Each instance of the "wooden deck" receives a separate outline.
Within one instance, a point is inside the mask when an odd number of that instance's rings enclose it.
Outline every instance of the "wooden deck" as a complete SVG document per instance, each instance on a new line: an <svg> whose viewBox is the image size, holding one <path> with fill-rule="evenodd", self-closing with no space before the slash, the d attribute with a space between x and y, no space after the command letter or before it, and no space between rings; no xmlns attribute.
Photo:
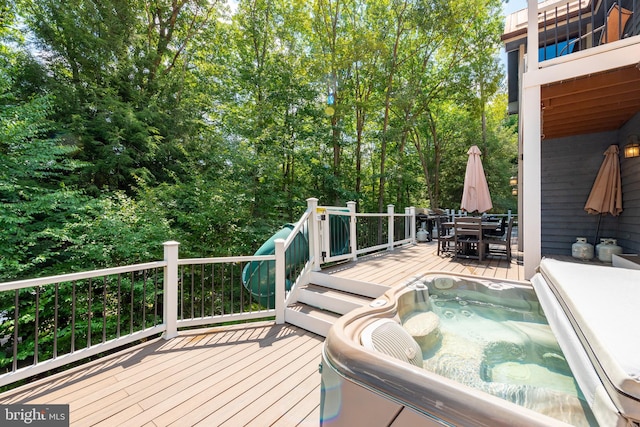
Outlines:
<svg viewBox="0 0 640 427"><path fill-rule="evenodd" d="M70 404L70 425L77 426L238 426L273 426L319 425L320 377L318 370L323 339L319 336L290 325L276 325L270 321L180 333L179 337L167 341L158 339L16 389L0 394L0 404ZM370 256L359 261L334 266L325 270L328 274L391 285L397 284L431 271L446 271L520 280L524 278L521 254L515 253L510 265L503 257L483 261L457 260L449 256L437 257L435 242L425 243Z"/></svg>
<svg viewBox="0 0 640 427"><path fill-rule="evenodd" d="M517 251L514 243L511 262L507 264L506 257L493 256L481 261L472 259L456 258L449 254L442 254L438 257L436 241L425 243L421 243L392 251L384 252L364 257L355 262L337 265L323 270L323 272L341 277L366 281L393 286L429 272L438 271L514 280L525 280L522 253Z"/></svg>
<svg viewBox="0 0 640 427"><path fill-rule="evenodd" d="M69 404L71 425L78 426L245 426L291 426L300 425L317 426L319 421L320 383L319 367L322 337L288 325L276 325L271 322L261 322L183 334L169 341L159 339L0 395L0 403Z"/></svg>

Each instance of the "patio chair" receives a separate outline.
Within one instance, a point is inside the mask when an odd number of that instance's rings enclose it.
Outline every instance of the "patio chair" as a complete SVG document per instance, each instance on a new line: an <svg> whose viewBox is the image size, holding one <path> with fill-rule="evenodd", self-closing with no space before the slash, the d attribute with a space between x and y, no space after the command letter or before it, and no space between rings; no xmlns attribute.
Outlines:
<svg viewBox="0 0 640 427"><path fill-rule="evenodd" d="M455 251L456 258L476 258L480 260L484 259L484 252L485 244L483 240L482 223L482 218L478 217L459 217L454 219Z"/></svg>
<svg viewBox="0 0 640 427"><path fill-rule="evenodd" d="M601 33L600 44L616 41L627 36L624 32L627 22L633 13L632 11L622 8L617 4L613 4L607 13L606 28L603 28Z"/></svg>
<svg viewBox="0 0 640 427"><path fill-rule="evenodd" d="M445 217L438 217L436 221L436 227L438 242L437 251L437 255L440 256L441 252L453 252L455 247L455 236L452 227L443 226L445 225L443 224L449 220Z"/></svg>
<svg viewBox="0 0 640 427"><path fill-rule="evenodd" d="M505 255L509 264L512 258L511 245L511 236L514 219L515 218L511 217L508 222L504 235L495 237L491 236L484 238L484 243L487 247L488 253L487 255Z"/></svg>
<svg viewBox="0 0 640 427"><path fill-rule="evenodd" d="M493 237L499 236L497 237L499 237L504 235L506 228L506 223L507 221L505 216L503 216L499 221L499 225L498 227L497 225L495 229L484 229L484 234L485 238L488 236ZM496 224L498 223L496 220Z"/></svg>

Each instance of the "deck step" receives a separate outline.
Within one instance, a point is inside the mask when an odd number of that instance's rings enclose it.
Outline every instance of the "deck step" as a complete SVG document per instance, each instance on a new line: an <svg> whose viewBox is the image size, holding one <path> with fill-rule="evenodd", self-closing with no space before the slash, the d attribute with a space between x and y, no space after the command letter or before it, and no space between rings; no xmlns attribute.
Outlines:
<svg viewBox="0 0 640 427"><path fill-rule="evenodd" d="M301 303L295 303L285 308L285 318L287 323L297 326L321 336L326 337L330 328L337 319L341 316L340 314L320 309Z"/></svg>
<svg viewBox="0 0 640 427"><path fill-rule="evenodd" d="M366 305L386 291L389 287L372 283L350 280L340 279L321 273L311 274L312 283L302 286L298 289L296 301L288 306L285 310L285 318L286 322L326 337L331 325L342 315L362 306Z"/></svg>
<svg viewBox="0 0 640 427"><path fill-rule="evenodd" d="M314 284L311 284L301 287L298 298L298 302L324 310L340 314L345 314L356 308L363 306L371 302L372 298Z"/></svg>
<svg viewBox="0 0 640 427"><path fill-rule="evenodd" d="M372 298L376 298L380 296L390 288L386 285L345 278L319 272L312 272L310 275L310 282L326 287Z"/></svg>

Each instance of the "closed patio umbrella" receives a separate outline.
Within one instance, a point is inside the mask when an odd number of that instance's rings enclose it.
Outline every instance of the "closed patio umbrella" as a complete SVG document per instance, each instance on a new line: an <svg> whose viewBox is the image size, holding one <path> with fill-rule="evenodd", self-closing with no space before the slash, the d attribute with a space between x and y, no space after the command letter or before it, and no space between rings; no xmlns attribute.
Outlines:
<svg viewBox="0 0 640 427"><path fill-rule="evenodd" d="M463 193L461 204L461 209L467 212L475 212L482 213L492 209L492 204L487 182L480 157L481 151L475 144L466 152L469 155L465 174Z"/></svg>
<svg viewBox="0 0 640 427"><path fill-rule="evenodd" d="M605 157L594 182L592 189L584 208L590 214L595 214L599 215L596 233L596 244L598 239L601 217L605 214L610 214L617 217L622 211L622 198L619 155L619 150L617 145L610 145L604 153Z"/></svg>

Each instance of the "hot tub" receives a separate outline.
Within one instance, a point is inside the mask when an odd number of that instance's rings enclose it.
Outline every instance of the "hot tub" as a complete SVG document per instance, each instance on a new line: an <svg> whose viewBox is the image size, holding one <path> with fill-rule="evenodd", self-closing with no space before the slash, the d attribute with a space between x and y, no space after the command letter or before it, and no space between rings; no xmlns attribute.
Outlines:
<svg viewBox="0 0 640 427"><path fill-rule="evenodd" d="M595 426L625 426L628 420L639 420L640 318L630 306L640 301L640 273L607 267L543 260L533 283L486 279L472 276L433 273L391 289L367 307L355 310L339 319L331 329L324 344L322 368L321 425L409 426L422 425L552 426L556 425ZM621 305L610 306L609 300L619 299L622 291L627 296ZM599 294L606 291L610 296L598 307Z"/></svg>

